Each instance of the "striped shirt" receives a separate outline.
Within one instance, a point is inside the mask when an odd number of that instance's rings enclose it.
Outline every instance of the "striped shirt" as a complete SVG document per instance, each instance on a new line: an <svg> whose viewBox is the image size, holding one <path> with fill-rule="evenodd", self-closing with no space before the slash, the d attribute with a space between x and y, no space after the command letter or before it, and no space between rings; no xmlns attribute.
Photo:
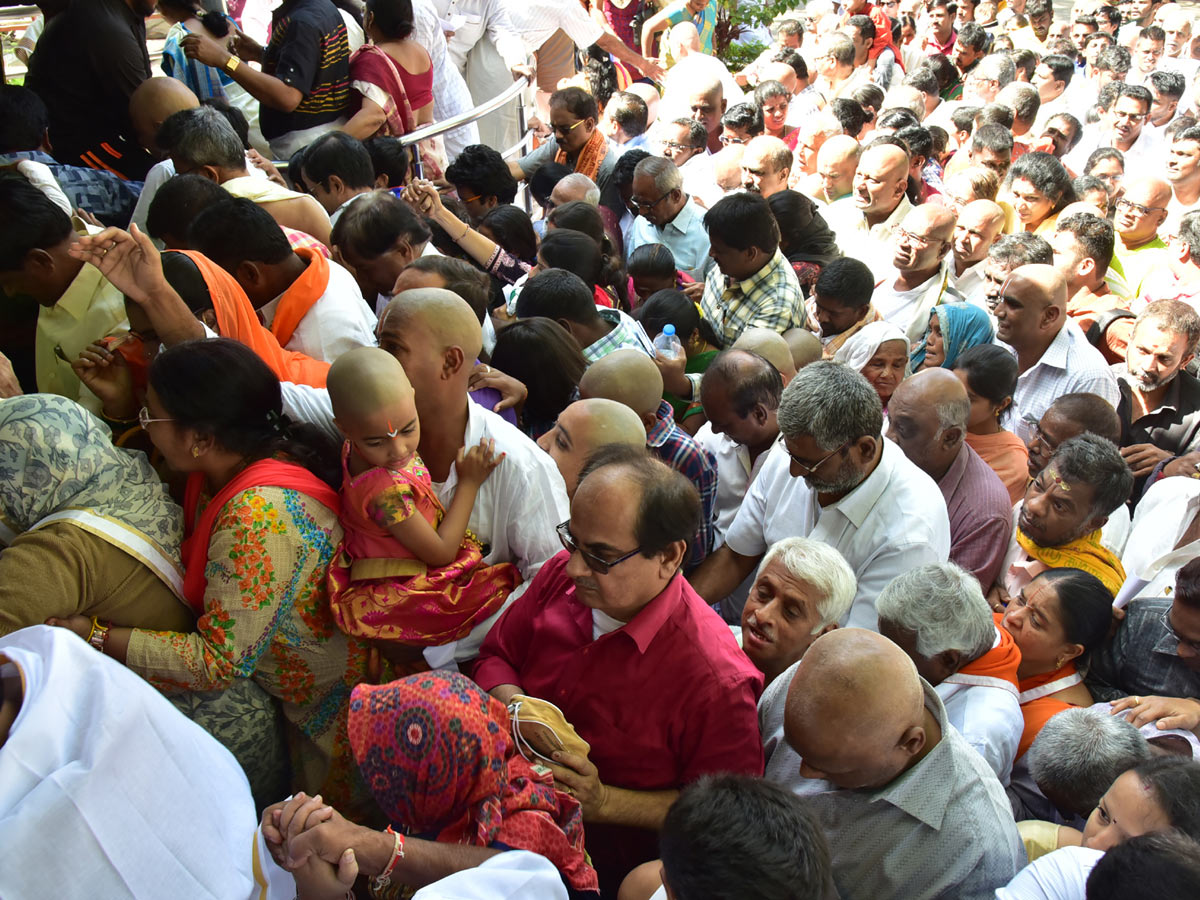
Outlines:
<svg viewBox="0 0 1200 900"><path fill-rule="evenodd" d="M271 140L292 132L301 131L333 122L348 112L351 96L349 63L350 49L345 22L329 0L290 0L279 7L273 15L271 39L263 52L263 72L302 92L303 98L293 112L286 113L265 104L261 105L260 124L264 136Z"/></svg>
<svg viewBox="0 0 1200 900"><path fill-rule="evenodd" d="M689 568L699 565L712 549L715 532L715 508L718 485L717 464L711 454L698 443L694 437L681 429L675 423L672 407L668 401L662 399L656 414L657 422L648 433L647 446L654 455L690 480L696 487L701 499L701 522L693 540Z"/></svg>
<svg viewBox="0 0 1200 900"><path fill-rule="evenodd" d="M655 352L653 342L646 334L640 323L621 311L616 309L598 306L597 311L600 317L613 326L609 333L583 349L583 354L589 364L619 349L639 349L654 358Z"/></svg>

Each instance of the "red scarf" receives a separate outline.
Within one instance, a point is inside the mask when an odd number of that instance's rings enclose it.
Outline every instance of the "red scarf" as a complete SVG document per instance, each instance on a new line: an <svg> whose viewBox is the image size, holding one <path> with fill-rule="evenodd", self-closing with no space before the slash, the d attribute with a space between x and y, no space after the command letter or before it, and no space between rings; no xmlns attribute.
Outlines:
<svg viewBox="0 0 1200 900"><path fill-rule="evenodd" d="M292 489L312 498L335 512L340 512L339 493L299 464L272 459L264 459L251 464L232 479L212 498L197 522L196 515L204 482L204 474L194 471L189 477L185 493L185 528L194 523L182 544L181 555L185 569L184 597L197 616L204 614L204 597L207 585L206 566L212 531L218 514L231 499L249 488L263 486Z"/></svg>

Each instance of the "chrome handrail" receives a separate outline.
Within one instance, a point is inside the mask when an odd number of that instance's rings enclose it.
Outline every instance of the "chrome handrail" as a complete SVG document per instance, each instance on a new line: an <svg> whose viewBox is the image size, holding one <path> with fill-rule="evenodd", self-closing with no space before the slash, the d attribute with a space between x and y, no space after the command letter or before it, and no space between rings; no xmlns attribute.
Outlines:
<svg viewBox="0 0 1200 900"><path fill-rule="evenodd" d="M520 94L530 82L526 76L521 76L502 92L484 103L442 121L434 123L404 135L400 139L402 146L410 146L422 140L438 136L457 129L474 121L491 112L495 111Z"/></svg>

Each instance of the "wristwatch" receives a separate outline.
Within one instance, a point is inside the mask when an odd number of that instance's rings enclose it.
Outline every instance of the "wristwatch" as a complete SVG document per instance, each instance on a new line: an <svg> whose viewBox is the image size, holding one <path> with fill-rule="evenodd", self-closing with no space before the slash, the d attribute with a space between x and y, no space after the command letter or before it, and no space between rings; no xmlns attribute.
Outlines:
<svg viewBox="0 0 1200 900"><path fill-rule="evenodd" d="M230 58L223 67L223 71L227 74L231 76L235 73L241 62L240 58L231 54Z"/></svg>

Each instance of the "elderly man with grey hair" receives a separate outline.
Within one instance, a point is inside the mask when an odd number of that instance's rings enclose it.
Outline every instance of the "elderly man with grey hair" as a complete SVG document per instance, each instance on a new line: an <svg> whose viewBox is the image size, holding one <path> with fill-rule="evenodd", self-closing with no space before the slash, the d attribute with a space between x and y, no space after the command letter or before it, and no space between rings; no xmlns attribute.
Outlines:
<svg viewBox="0 0 1200 900"><path fill-rule="evenodd" d="M1081 830L1103 795L1119 775L1152 756L1149 742L1125 717L1112 715L1107 707L1067 708L1048 720L1014 770L1012 782L1007 789L1017 817L1068 825Z"/></svg>
<svg viewBox="0 0 1200 900"><path fill-rule="evenodd" d="M1020 652L1011 636L997 626L977 579L954 562L921 566L897 577L881 592L876 603L879 631L903 649L942 699L951 723L972 747L978 751L1003 784L1008 785L1024 725L1018 697L1017 671L1021 660Z"/></svg>
<svg viewBox="0 0 1200 900"><path fill-rule="evenodd" d="M950 521L951 544L950 559L972 573L986 592L998 577L1013 526L1009 492L995 471L965 441L971 406L964 383L951 371L941 367L922 370L898 385L889 403L889 438L896 442L909 459L936 482L945 500Z"/></svg>
<svg viewBox="0 0 1200 900"><path fill-rule="evenodd" d="M692 585L712 604L727 596L750 574L771 545L784 537L805 536L836 548L856 574L857 590L851 609L841 623L874 630L878 625L874 602L880 591L897 575L926 563L946 562L950 547L950 531L945 502L933 481L905 457L898 447L882 437L882 407L877 393L860 373L839 363L823 361L803 367L784 390L777 416L783 440L772 448L726 535L726 543L692 574Z"/></svg>
<svg viewBox="0 0 1200 900"><path fill-rule="evenodd" d="M626 255L645 244L662 244L672 251L677 268L700 280L709 260L710 241L703 221L704 211L685 190L681 170L669 159L651 156L640 161L634 171L630 206L637 209L638 214L630 230Z"/></svg>
<svg viewBox="0 0 1200 900"><path fill-rule="evenodd" d="M557 182L552 190L550 199L555 206L560 206L570 202L582 201L594 206L598 206L601 198L601 191L594 181L585 174L576 172L566 175Z"/></svg>

